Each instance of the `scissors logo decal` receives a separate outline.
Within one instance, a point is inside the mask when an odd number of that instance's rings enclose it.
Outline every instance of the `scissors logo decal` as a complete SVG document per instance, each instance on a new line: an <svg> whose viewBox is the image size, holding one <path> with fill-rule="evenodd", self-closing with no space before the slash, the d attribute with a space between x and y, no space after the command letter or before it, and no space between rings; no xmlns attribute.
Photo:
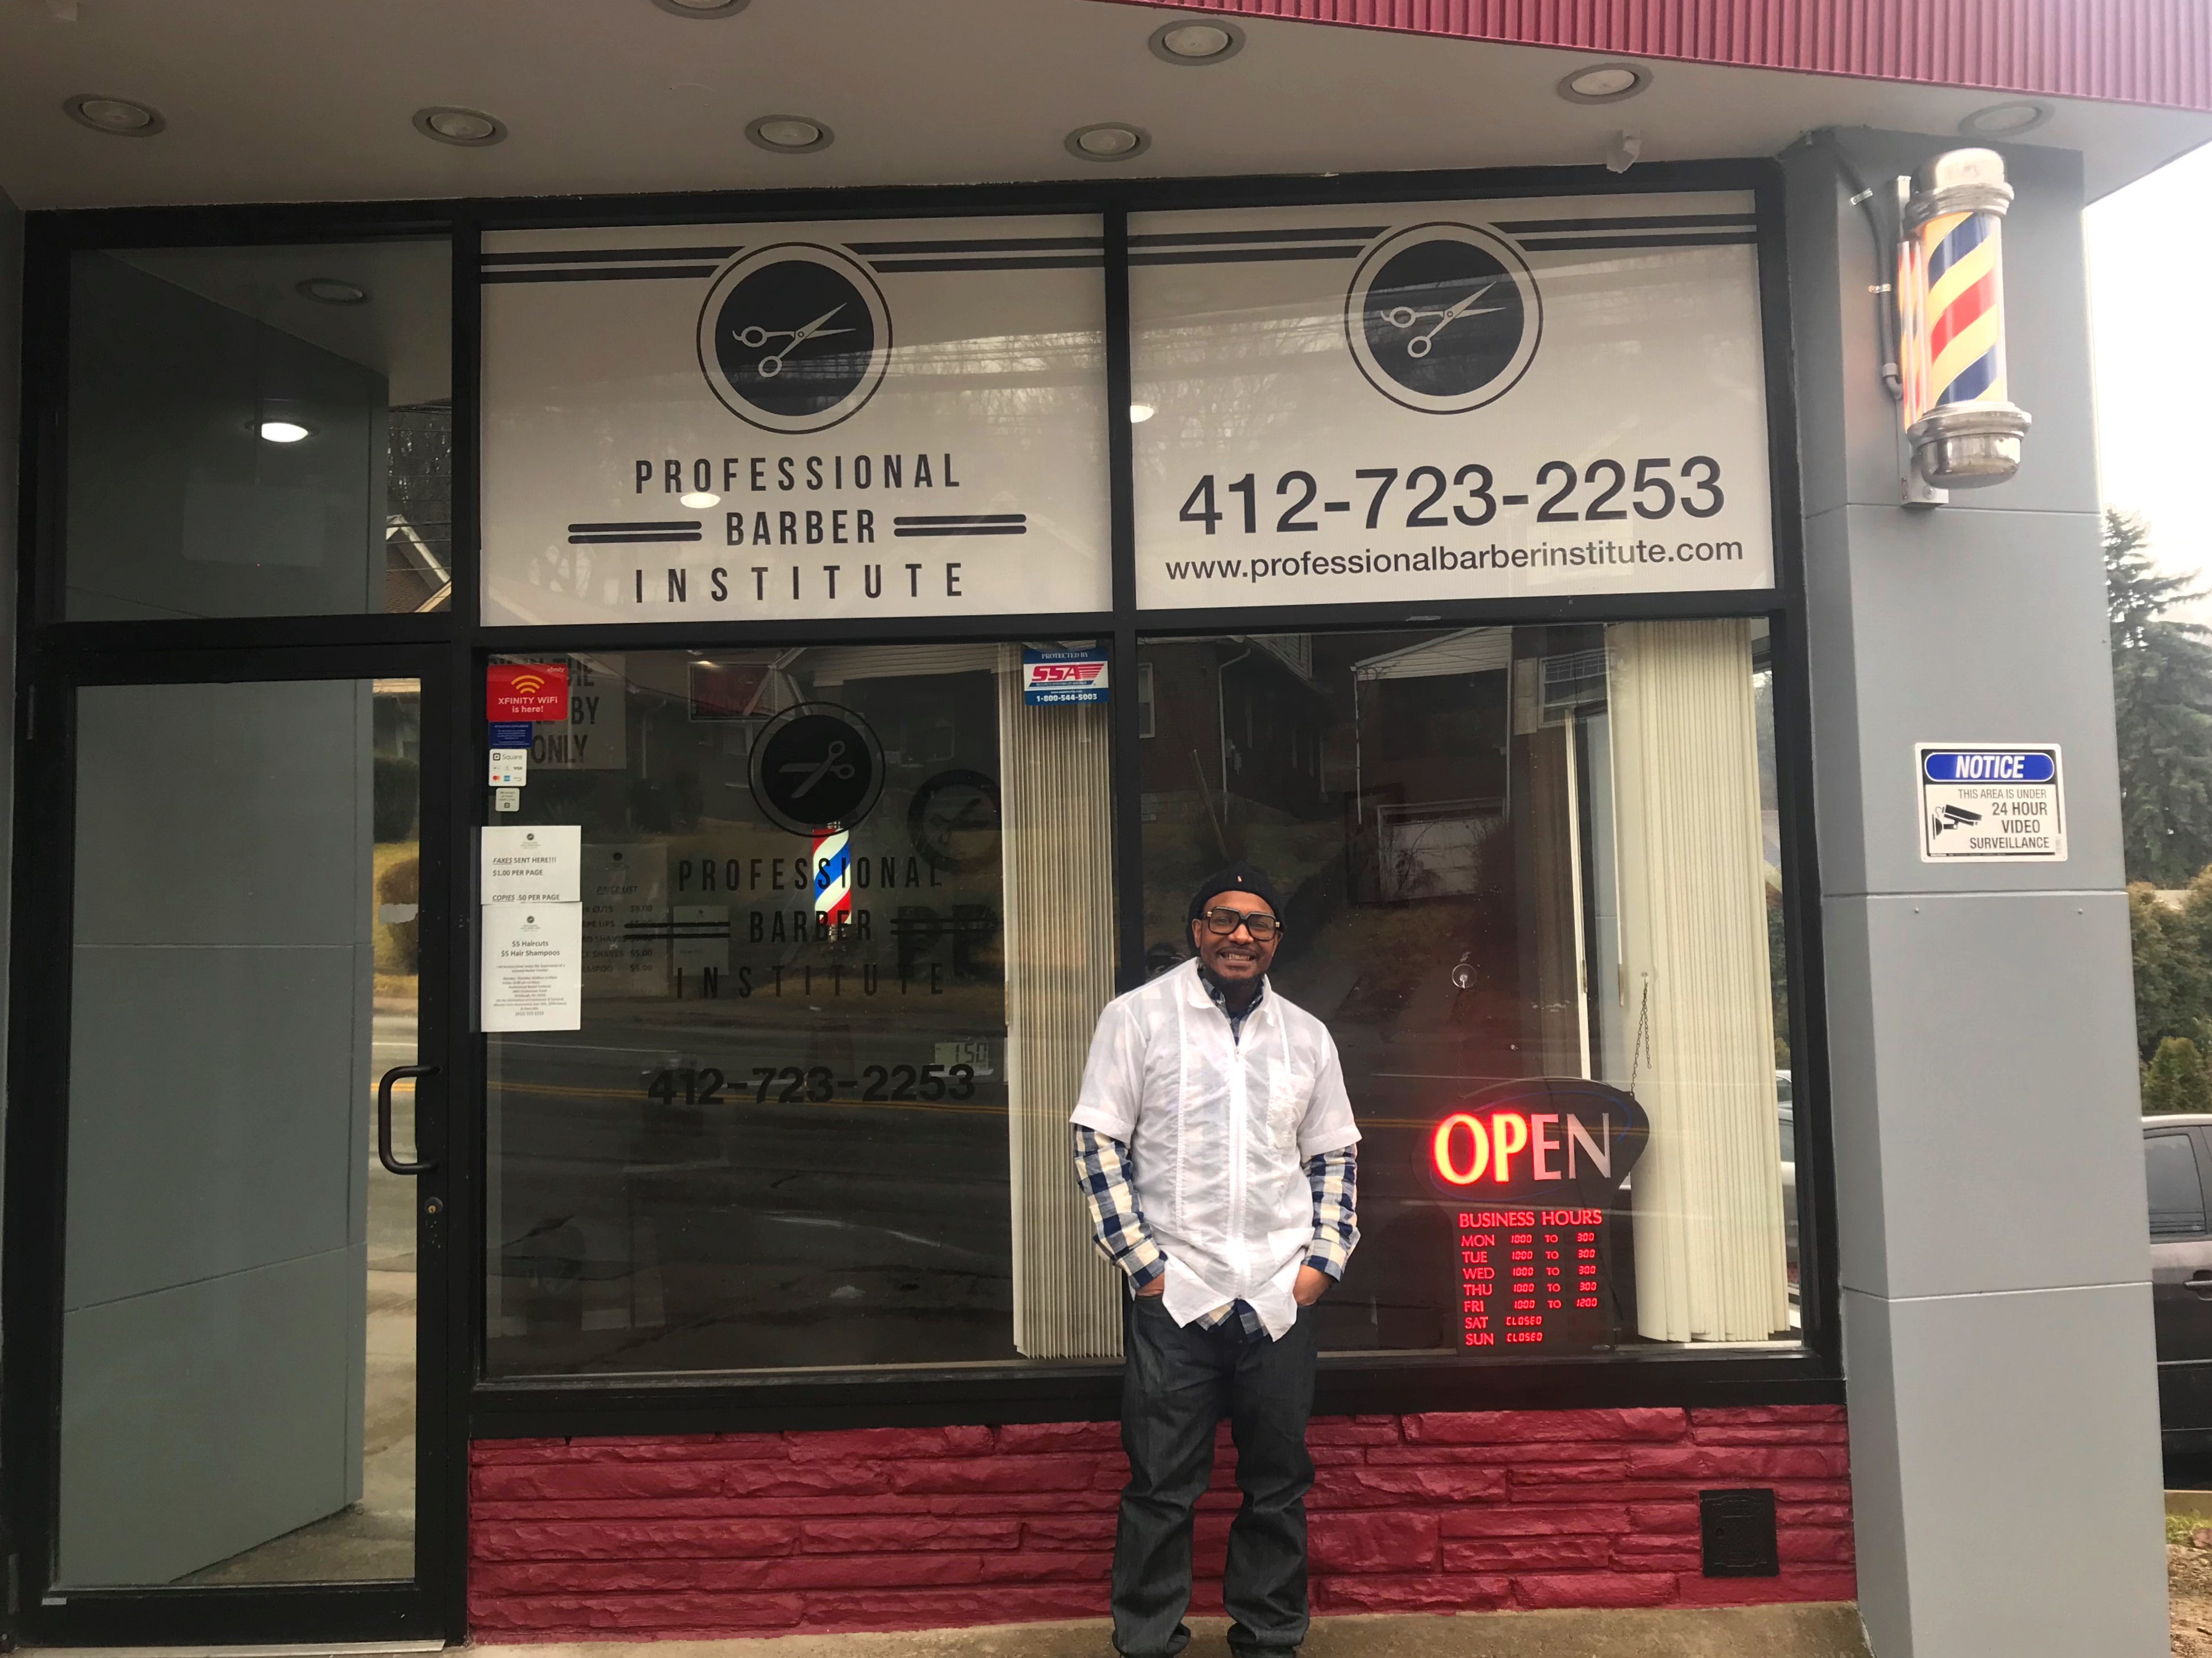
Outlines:
<svg viewBox="0 0 2212 1658"><path fill-rule="evenodd" d="M1494 281L1481 285L1449 309L1420 309L1403 305L1394 307L1382 314L1389 325L1401 331L1413 330L1419 322L1432 318L1437 319L1432 328L1406 343L1407 355L1417 360L1428 356L1437 337L1462 315L1480 315L1497 312L1504 307L1493 305L1474 311L1474 302L1497 285Z"/></svg>
<svg viewBox="0 0 2212 1658"><path fill-rule="evenodd" d="M817 762L799 761L785 762L777 768L786 777L797 774L802 774L805 780L789 792L793 801L805 798L826 775L833 774L842 780L854 778L856 768L852 764L841 762L841 757L846 751L847 744L842 739L830 741L823 757Z"/></svg>
<svg viewBox="0 0 2212 1658"><path fill-rule="evenodd" d="M774 716L754 738L750 756L750 783L756 803L768 821L794 834L811 836L857 825L872 809L883 786L884 766L881 747L864 718L852 708L824 701L795 705Z"/></svg>
<svg viewBox="0 0 2212 1658"><path fill-rule="evenodd" d="M768 330L757 325L748 325L736 331L738 345L750 349L765 347L770 338L781 338L787 343L774 353L762 357L756 366L755 373L763 380L781 376L787 355L807 340L827 334L842 334L854 331L848 329L830 329L824 325L845 307L841 304L799 329L786 331Z"/></svg>
<svg viewBox="0 0 2212 1658"><path fill-rule="evenodd" d="M1507 394L1528 370L1541 333L1541 301L1534 279L1516 246L1486 227L1432 222L1401 229L1384 236L1364 257L1346 294L1346 334L1355 364L1376 391L1400 405L1425 413L1454 414L1476 410Z"/></svg>
<svg viewBox="0 0 2212 1658"><path fill-rule="evenodd" d="M697 327L699 362L717 398L739 419L767 431L797 434L823 430L849 418L868 402L883 380L891 346L891 321L881 292L866 267L839 247L788 241L742 251L718 274L702 307Z"/></svg>

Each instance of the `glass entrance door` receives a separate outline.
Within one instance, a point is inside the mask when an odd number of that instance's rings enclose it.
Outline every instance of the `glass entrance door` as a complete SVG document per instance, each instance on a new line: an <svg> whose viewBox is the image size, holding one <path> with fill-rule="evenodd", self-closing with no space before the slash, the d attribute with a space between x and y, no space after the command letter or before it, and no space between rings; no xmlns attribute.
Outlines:
<svg viewBox="0 0 2212 1658"><path fill-rule="evenodd" d="M104 1640L123 1607L166 1606L145 1628L159 1638L335 1640L431 1633L444 1454L434 1320L445 1241L442 822L445 790L425 751L440 729L431 664L381 651L344 677L295 675L146 683L81 683L67 689L68 872L48 900L64 937L65 1017L15 1029L61 1081L52 1094L60 1251L51 1266L53 1400L40 1638Z"/></svg>

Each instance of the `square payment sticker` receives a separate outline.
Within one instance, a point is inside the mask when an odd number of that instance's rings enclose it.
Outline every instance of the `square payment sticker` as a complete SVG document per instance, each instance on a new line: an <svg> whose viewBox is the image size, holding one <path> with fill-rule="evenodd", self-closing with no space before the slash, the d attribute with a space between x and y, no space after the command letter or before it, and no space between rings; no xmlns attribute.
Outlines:
<svg viewBox="0 0 2212 1658"><path fill-rule="evenodd" d="M2058 745L2008 745L1925 743L1916 745L1922 861L2041 862L2066 859L2063 774Z"/></svg>

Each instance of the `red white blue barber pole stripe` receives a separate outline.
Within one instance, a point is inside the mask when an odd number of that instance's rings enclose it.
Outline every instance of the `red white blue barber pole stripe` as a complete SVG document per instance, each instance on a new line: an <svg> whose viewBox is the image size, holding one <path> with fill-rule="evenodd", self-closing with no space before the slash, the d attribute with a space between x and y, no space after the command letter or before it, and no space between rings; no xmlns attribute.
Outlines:
<svg viewBox="0 0 2212 1658"><path fill-rule="evenodd" d="M1972 402L2007 402L2000 270L2002 222L1995 214L1984 211L1948 214L1929 221L1920 231L1928 293L1924 310L1929 367L1927 390L1929 408Z"/></svg>
<svg viewBox="0 0 2212 1658"><path fill-rule="evenodd" d="M848 831L834 829L812 837L812 859L815 913L819 920L833 923L849 918L853 908L851 858Z"/></svg>

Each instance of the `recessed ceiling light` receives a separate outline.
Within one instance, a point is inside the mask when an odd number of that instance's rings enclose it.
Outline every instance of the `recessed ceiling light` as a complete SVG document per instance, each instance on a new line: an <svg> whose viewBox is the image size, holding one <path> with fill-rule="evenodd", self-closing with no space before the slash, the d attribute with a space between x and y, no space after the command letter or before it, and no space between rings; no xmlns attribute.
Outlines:
<svg viewBox="0 0 2212 1658"><path fill-rule="evenodd" d="M1232 24L1212 20L1200 21L1185 19L1169 22L1152 31L1147 44L1153 55L1166 62L1181 65L1217 64L1235 56L1245 46L1244 32Z"/></svg>
<svg viewBox="0 0 2212 1658"><path fill-rule="evenodd" d="M720 497L716 494L701 491L687 492L679 497L680 503L685 507L695 510L703 510L713 507L719 504Z"/></svg>
<svg viewBox="0 0 2212 1658"><path fill-rule="evenodd" d="M1968 114L1959 122L1958 130L1965 136L1996 138L2016 137L2041 126L2050 119L2053 112L2048 106L2033 102L2014 101L1987 106Z"/></svg>
<svg viewBox="0 0 2212 1658"><path fill-rule="evenodd" d="M792 154L810 153L828 148L834 141L834 135L825 124L811 118L790 115L769 115L758 118L747 125L745 135L756 146L775 153Z"/></svg>
<svg viewBox="0 0 2212 1658"><path fill-rule="evenodd" d="M152 136L162 131L167 124L160 113L150 106L135 101L102 94L77 94L65 100L63 107L70 118L92 130L112 136L141 137Z"/></svg>
<svg viewBox="0 0 2212 1658"><path fill-rule="evenodd" d="M1084 160L1110 162L1128 160L1151 148L1151 137L1142 130L1124 123L1101 123L1076 129L1066 136L1065 144L1069 152Z"/></svg>
<svg viewBox="0 0 2212 1658"><path fill-rule="evenodd" d="M652 0L658 8L675 15L691 18L712 18L732 15L744 9L750 0Z"/></svg>
<svg viewBox="0 0 2212 1658"><path fill-rule="evenodd" d="M299 442L312 435L312 428L296 422L278 419L261 422L258 427L258 435L264 440L274 444L287 445Z"/></svg>
<svg viewBox="0 0 2212 1658"><path fill-rule="evenodd" d="M1129 419L1133 424L1142 423L1152 418L1157 411L1153 405L1142 403L1132 403L1129 410Z"/></svg>
<svg viewBox="0 0 2212 1658"><path fill-rule="evenodd" d="M502 142L507 135L507 126L495 117L477 110L455 106L430 106L416 111L411 120L417 131L437 141L462 147L485 147Z"/></svg>
<svg viewBox="0 0 2212 1658"><path fill-rule="evenodd" d="M319 303L335 306L356 306L366 303L369 296L366 289L354 283L333 277L312 277L296 283L295 291L306 299Z"/></svg>
<svg viewBox="0 0 2212 1658"><path fill-rule="evenodd" d="M1560 97L1577 103L1595 104L1615 103L1637 95L1648 88L1651 81L1650 71L1638 64L1616 62L1595 65L1572 72L1558 82L1556 89Z"/></svg>

